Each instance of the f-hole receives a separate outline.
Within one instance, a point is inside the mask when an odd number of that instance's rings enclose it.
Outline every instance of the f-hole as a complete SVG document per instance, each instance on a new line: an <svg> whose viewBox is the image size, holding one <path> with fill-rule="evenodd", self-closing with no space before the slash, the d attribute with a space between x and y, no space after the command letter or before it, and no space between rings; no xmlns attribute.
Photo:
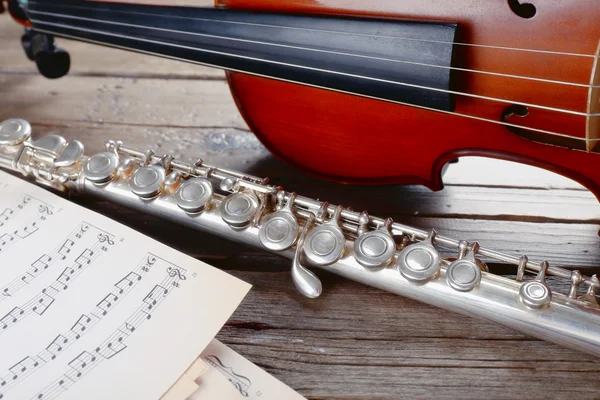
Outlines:
<svg viewBox="0 0 600 400"><path fill-rule="evenodd" d="M527 107L519 104L513 104L508 107L503 111L502 116L502 120L505 122L509 122L506 120L512 116L522 117L526 117L529 113L529 111ZM509 129L511 128L510 126Z"/></svg>
<svg viewBox="0 0 600 400"><path fill-rule="evenodd" d="M537 10L534 4L523 2L522 4L522 0L508 0L508 4L511 9L514 13L520 17L527 19L533 18L537 14Z"/></svg>
<svg viewBox="0 0 600 400"><path fill-rule="evenodd" d="M501 116L501 121L507 124L506 129L519 136L529 140L546 144L569 148L570 149L577 149L584 150L585 148L584 142L580 140L556 136L553 136L523 128L517 127L522 124L515 118L524 118L528 116L530 112L528 107L518 104L512 104L504 109Z"/></svg>

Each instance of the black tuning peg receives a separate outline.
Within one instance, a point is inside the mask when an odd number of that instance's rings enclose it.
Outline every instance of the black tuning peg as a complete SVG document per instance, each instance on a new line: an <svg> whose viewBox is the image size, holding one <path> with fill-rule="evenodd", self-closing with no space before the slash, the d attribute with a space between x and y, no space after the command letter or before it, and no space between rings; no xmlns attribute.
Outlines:
<svg viewBox="0 0 600 400"><path fill-rule="evenodd" d="M35 32L27 28L21 39L22 46L28 58L35 62L40 73L45 77L51 79L59 78L67 74L70 68L70 57L67 52L55 46L54 40L53 36L47 34Z"/></svg>

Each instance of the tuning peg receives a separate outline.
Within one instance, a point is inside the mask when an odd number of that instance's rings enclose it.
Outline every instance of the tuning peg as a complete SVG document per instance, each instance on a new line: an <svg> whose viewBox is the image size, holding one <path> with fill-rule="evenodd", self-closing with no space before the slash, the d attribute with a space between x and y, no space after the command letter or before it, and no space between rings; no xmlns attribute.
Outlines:
<svg viewBox="0 0 600 400"><path fill-rule="evenodd" d="M68 73L70 68L70 57L67 52L55 46L54 39L51 35L35 32L27 28L21 39L22 46L28 58L36 63L39 72L47 78L52 79L60 78Z"/></svg>

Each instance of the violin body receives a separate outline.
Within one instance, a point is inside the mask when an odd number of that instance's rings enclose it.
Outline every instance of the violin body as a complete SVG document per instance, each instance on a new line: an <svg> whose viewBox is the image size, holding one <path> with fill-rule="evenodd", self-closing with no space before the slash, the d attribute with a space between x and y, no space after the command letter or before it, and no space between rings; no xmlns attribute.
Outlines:
<svg viewBox="0 0 600 400"><path fill-rule="evenodd" d="M600 39L600 7L596 0L532 0L528 2L513 0L379 0L371 2L344 0L282 2L277 0L217 0L215 6L220 9L299 15L350 15L356 18L449 23L458 25L450 70L453 105L450 110L440 110L335 90L233 71L226 74L235 102L248 125L266 147L276 156L305 172L330 180L358 184L422 184L436 191L442 188L441 172L447 163L461 156L482 156L514 161L551 170L579 182L600 198L600 69L598 58Z"/></svg>

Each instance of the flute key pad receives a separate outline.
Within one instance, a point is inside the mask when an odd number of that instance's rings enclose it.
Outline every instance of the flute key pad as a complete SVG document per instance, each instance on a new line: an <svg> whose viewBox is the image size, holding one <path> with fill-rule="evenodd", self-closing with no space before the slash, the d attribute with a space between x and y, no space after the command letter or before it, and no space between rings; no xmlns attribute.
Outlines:
<svg viewBox="0 0 600 400"><path fill-rule="evenodd" d="M345 238L341 230L333 226L326 225L322 225L308 232L304 248L304 252L308 259L315 265L323 266L332 264L338 261L342 257L345 246Z"/></svg>
<svg viewBox="0 0 600 400"><path fill-rule="evenodd" d="M531 308L537 309L542 307L550 303L552 298L551 291L549 287L543 282L539 281L530 281L522 285L519 292L522 302L526 305Z"/></svg>
<svg viewBox="0 0 600 400"><path fill-rule="evenodd" d="M453 288L458 291L466 292L471 290L478 286L481 280L481 269L476 262L466 259L453 261L448 267L446 277L447 283Z"/></svg>
<svg viewBox="0 0 600 400"><path fill-rule="evenodd" d="M101 183L105 183L109 181L113 178L119 162L118 156L112 152L102 152L90 157L83 167L83 174L85 178L94 183L100 184Z"/></svg>
<svg viewBox="0 0 600 400"><path fill-rule="evenodd" d="M259 238L262 244L268 249L274 251L282 251L287 249L294 244L298 236L299 228L297 220L292 214L285 211L278 211L265 218L259 230Z"/></svg>
<svg viewBox="0 0 600 400"><path fill-rule="evenodd" d="M0 123L0 145L9 146L15 146L20 144L30 138L32 131L31 125L26 120L18 118L12 118L4 121Z"/></svg>
<svg viewBox="0 0 600 400"><path fill-rule="evenodd" d="M248 226L254 218L254 216L258 209L259 205L256 197L242 192L238 192L230 195L225 199L223 200L219 206L219 211L222 219L229 225L233 227L240 228Z"/></svg>
<svg viewBox="0 0 600 400"><path fill-rule="evenodd" d="M441 267L440 262L440 257L438 252L432 244L433 234L428 239L422 242L410 245L403 249L398 258L398 264L400 272L404 278L414 283L422 284L427 282L437 275Z"/></svg>
<svg viewBox="0 0 600 400"><path fill-rule="evenodd" d="M183 210L189 213L197 213L203 211L213 197L213 188L211 183L206 178L192 178L182 183L175 193L174 198L178 206Z"/></svg>
<svg viewBox="0 0 600 400"><path fill-rule="evenodd" d="M133 173L129 183L130 188L133 193L144 199L149 199L158 195L162 190L166 174L164 169L158 165L152 165L148 166L143 166L139 168Z"/></svg>
<svg viewBox="0 0 600 400"><path fill-rule="evenodd" d="M387 265L391 261L395 254L396 250L396 245L394 240L391 235L381 230L377 230L371 232L365 233L359 236L355 242L354 247L354 256L358 263L367 268L376 268Z"/></svg>

